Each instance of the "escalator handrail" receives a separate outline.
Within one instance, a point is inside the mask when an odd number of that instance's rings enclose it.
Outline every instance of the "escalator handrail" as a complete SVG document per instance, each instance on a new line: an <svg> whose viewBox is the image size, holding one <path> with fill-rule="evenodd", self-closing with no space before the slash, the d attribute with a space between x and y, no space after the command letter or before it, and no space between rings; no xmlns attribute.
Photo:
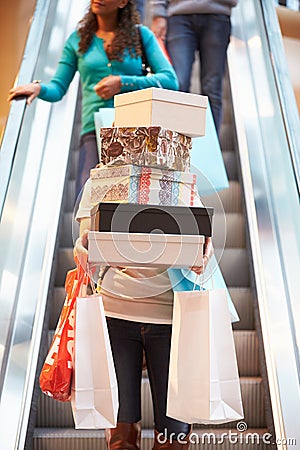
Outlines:
<svg viewBox="0 0 300 450"><path fill-rule="evenodd" d="M11 174L20 131L26 107L26 101L24 100L13 101L9 113L1 145L0 156L0 171L1 175L0 192L0 221ZM39 52L51 0L38 0L36 6L32 20L19 72L16 81L17 84L23 84L27 83L34 78L34 74L37 57Z"/></svg>
<svg viewBox="0 0 300 450"><path fill-rule="evenodd" d="M6 182L7 186L3 200L0 227L1 256L0 263L0 280L1 358L4 353L1 377L0 427L1 445L6 450L20 450L24 448L27 433L39 354L51 279L53 270L62 203L64 199L64 189L79 86L79 77L77 73L65 97L59 102L53 104L37 99L31 107L23 111L22 126L18 129L15 148L11 160L10 174ZM39 53L34 64L36 68L35 78L48 79L55 70L66 39L76 26L87 5L71 0L51 0Z"/></svg>
<svg viewBox="0 0 300 450"><path fill-rule="evenodd" d="M298 276L297 271L300 265L300 244L299 233L300 225L299 202L299 193L291 151L293 143L289 138L286 128L285 108L281 106L281 98L279 94L270 53L261 4L255 0L246 0L239 3L232 15L232 37L228 52L228 62L242 179L253 264L255 285L261 326L275 432L279 450L294 448L296 442L300 442L300 433L297 413L300 409L299 381L300 315Z"/></svg>
<svg viewBox="0 0 300 450"><path fill-rule="evenodd" d="M297 184L300 198L300 120L297 105L293 88L288 71L280 27L275 8L273 3L267 0L261 0L262 7L264 12L263 16L265 23L265 27L268 39L268 44L272 58L273 70L277 88L283 110L283 116L294 170L294 174Z"/></svg>

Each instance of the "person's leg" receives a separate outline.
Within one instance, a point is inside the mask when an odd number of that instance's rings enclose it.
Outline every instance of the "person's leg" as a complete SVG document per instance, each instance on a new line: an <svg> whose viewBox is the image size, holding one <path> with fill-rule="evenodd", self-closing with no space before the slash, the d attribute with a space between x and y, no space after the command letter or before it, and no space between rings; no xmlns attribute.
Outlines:
<svg viewBox="0 0 300 450"><path fill-rule="evenodd" d="M187 449L189 444L188 437L191 428L188 424L171 418L166 415L167 392L168 384L169 361L171 336L171 325L145 324L142 330L142 334L144 342L146 361L152 396L153 403L155 432L154 450L165 449Z"/></svg>
<svg viewBox="0 0 300 450"><path fill-rule="evenodd" d="M215 125L218 132L222 121L222 87L226 58L226 53L230 38L231 26L230 17L226 15L216 14L195 15L195 26L197 26L199 53L201 68L201 93L208 96L209 98Z"/></svg>
<svg viewBox="0 0 300 450"><path fill-rule="evenodd" d="M176 15L168 18L168 28L166 46L172 62L175 71L179 81L179 90L189 93L192 68L194 59L197 41L192 25L191 16L187 15Z"/></svg>
<svg viewBox="0 0 300 450"><path fill-rule="evenodd" d="M145 1L147 0L135 0L135 5L140 17L140 22L143 23L145 18Z"/></svg>
<svg viewBox="0 0 300 450"><path fill-rule="evenodd" d="M94 132L85 134L81 138L81 143L79 155L78 169L77 169L75 201L77 199L85 183L90 175L90 169L95 167L99 162L98 152L96 138L96 136Z"/></svg>
<svg viewBox="0 0 300 450"><path fill-rule="evenodd" d="M140 337L140 324L138 323L112 318L107 318L108 328L115 367L118 384L119 400L119 410L116 428L106 430L106 438L109 450L123 449L132 450L138 450L140 447L140 430L141 408L141 384L143 349Z"/></svg>

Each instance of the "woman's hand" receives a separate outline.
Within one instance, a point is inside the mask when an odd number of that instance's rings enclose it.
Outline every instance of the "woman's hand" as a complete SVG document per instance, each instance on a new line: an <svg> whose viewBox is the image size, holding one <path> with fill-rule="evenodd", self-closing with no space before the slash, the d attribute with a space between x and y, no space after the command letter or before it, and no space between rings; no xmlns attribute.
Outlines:
<svg viewBox="0 0 300 450"><path fill-rule="evenodd" d="M195 272L198 275L200 275L204 273L209 260L212 255L213 255L214 251L212 243L212 238L210 237L206 237L205 242L205 249L203 257L203 265L199 266L195 266L191 267L191 270Z"/></svg>
<svg viewBox="0 0 300 450"><path fill-rule="evenodd" d="M77 258L84 271L87 272L88 266L87 268L88 260L88 249L87 251L88 245L88 234L89 230L85 229L80 235L76 241L75 244L73 252L74 252L74 258L78 257Z"/></svg>
<svg viewBox="0 0 300 450"><path fill-rule="evenodd" d="M109 76L104 78L99 82L95 85L94 89L98 96L102 97L105 101L111 98L116 94L120 93L121 89L121 80L120 76L111 75Z"/></svg>
<svg viewBox="0 0 300 450"><path fill-rule="evenodd" d="M19 97L24 97L22 96L28 97L26 101L29 106L35 98L39 95L41 88L40 84L38 83L30 83L24 85L18 86L14 88L9 91L8 101L13 101L11 100L16 99Z"/></svg>

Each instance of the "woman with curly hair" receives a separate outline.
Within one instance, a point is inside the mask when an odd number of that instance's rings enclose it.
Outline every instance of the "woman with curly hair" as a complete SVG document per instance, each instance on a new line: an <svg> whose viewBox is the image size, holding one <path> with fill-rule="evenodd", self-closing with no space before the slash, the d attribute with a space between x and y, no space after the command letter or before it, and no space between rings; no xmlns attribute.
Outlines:
<svg viewBox="0 0 300 450"><path fill-rule="evenodd" d="M161 50L152 32L146 27L139 24L139 17L135 7L134 0L92 0L86 14L79 23L77 30L72 33L66 42L56 73L49 83L30 83L10 90L8 101L25 94L29 105L36 97L51 102L59 101L65 94L77 70L80 72L82 91L82 117L81 146L78 171L76 182L76 196L80 193L81 189L88 178L90 169L98 163L98 156L94 120L94 113L101 108L109 108L114 106L113 98L115 94L151 87L160 87L177 90L178 84L175 72ZM143 72L141 38L146 55L153 74L146 77Z"/></svg>

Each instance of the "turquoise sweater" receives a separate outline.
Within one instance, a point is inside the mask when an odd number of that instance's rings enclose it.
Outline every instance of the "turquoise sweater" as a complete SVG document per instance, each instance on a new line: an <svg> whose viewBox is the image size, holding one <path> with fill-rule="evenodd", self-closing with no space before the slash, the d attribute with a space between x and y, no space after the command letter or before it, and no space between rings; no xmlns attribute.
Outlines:
<svg viewBox="0 0 300 450"><path fill-rule="evenodd" d="M93 131L95 127L94 122L94 112L101 108L114 107L113 98L106 101L99 97L94 90L94 86L102 79L110 75L121 75L121 93L152 87L160 87L173 90L178 90L178 83L176 75L172 67L163 54L152 31L145 26L141 26L141 34L148 61L154 75L146 77L142 75L142 64L141 57L132 58L126 49L124 53L123 61L109 60L103 46L104 41L95 35L89 48L85 54L78 53L79 36L77 31L73 32L66 42L56 73L50 82L46 84L42 83L39 98L51 102L59 101L65 94L77 70L80 74L82 89L82 127L81 134Z"/></svg>

